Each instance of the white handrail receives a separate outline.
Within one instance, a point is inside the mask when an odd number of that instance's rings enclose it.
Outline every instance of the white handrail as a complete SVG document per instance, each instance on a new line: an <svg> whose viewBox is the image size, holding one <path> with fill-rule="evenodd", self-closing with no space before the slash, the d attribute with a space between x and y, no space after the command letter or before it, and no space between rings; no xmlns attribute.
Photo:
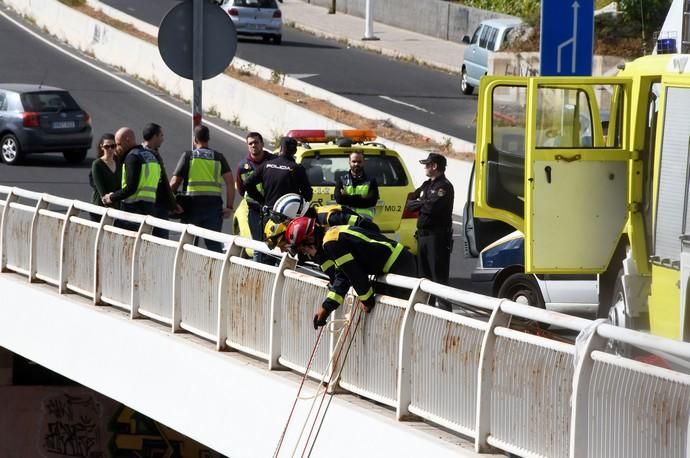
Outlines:
<svg viewBox="0 0 690 458"><path fill-rule="evenodd" d="M682 372L603 353L607 340L671 356L669 360L690 361L690 344L511 302L461 290L427 280L388 274L377 281L412 291L404 304L399 298L380 305L368 316L367 330L354 340L355 367L343 371L343 384L362 395L395 406L399 420L413 413L475 438L476 450L485 450L489 445L539 455L559 454L570 445L568 455L573 458L587 456L587 444L600 445L602 441L625 434L615 429L610 435L599 434L597 425L607 428L623 428L615 415L630 410L621 394L603 407L604 415L591 417L588 405L602 404L603 382L621 372L634 373L635 381L630 396L643 396L647 386L654 383L664 390L664 401L681 405L679 412L660 411L633 433L654 445L653 428L659 423L673 429L674 437L689 437L690 376ZM229 342L235 349L266 359L270 369L283 368L282 364L304 371L301 355L308 354L314 338L309 321L327 287L323 279L296 270L295 260L282 254L279 268L237 257L245 247L276 255L263 243L150 216L138 215L0 184L0 193L6 194L0 224L0 264L30 278L46 279L56 284L60 295L70 289L130 310L133 318L139 315L139 283L166 288L154 304L159 309L142 311L141 315L171 324L174 332L183 328L215 342L219 351ZM530 379L531 368L547 377L551 407L540 413L563 428L514 425L515 434L495 433L492 429L516 405L520 410L534 398L534 392L521 398L523 390L506 393L497 374ZM510 329L511 316L549 324L582 333L585 344L562 342ZM441 311L425 304L430 295L493 312L489 322ZM450 408L441 396L451 388L445 383L431 384L425 379L431 372L437 377L452 377L475 391L452 397L463 406ZM234 301L229 296L243 290L245 281L271 305ZM164 258L170 275L142 278L138 266L156 265L157 257ZM196 236L227 244L226 253L216 253L190 244ZM45 233L59 227L59 249L51 239L48 251L39 251L38 228ZM335 333L330 344L319 351L315 367L325 372L336 370L325 362L339 336ZM687 443L676 440L663 445L665 456L686 456ZM237 325L246 312L261 330L255 335ZM90 243L88 268L75 273L74 263L81 259L86 248L78 243ZM150 235L153 227L181 233L176 241ZM213 287L181 289L183 281L204 281L212 276ZM140 224L137 232L113 226L114 219ZM103 269L109 269L107 288L114 297L101 297ZM77 217L79 210L102 216L99 223ZM369 348L364 339L387 341L381 348ZM8 253L29 266L10 266L7 262ZM58 253L59 277L55 272L50 253ZM67 208L64 213L45 208L50 204ZM182 319L182 314L197 319L202 327ZM526 434L538 436L526 450ZM538 366L542 361L558 361L558 366ZM18 198L36 201L34 206L17 202ZM80 286L71 285L69 274L80 280ZM217 312L209 309L209 298L218 305ZM423 392L433 385L441 392ZM561 420L571 414L570 424ZM610 456L623 458L623 451ZM233 333L242 340L232 342ZM342 317L342 309L333 316Z"/></svg>

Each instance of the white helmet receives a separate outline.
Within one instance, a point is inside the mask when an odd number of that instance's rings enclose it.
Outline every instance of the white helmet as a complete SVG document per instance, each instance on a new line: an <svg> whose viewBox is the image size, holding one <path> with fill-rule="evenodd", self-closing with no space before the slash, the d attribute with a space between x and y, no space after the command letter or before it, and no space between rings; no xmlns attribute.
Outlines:
<svg viewBox="0 0 690 458"><path fill-rule="evenodd" d="M298 194L294 193L290 193L280 197L275 203L273 207L273 211L284 215L290 219L293 219L304 215L308 209L308 203Z"/></svg>

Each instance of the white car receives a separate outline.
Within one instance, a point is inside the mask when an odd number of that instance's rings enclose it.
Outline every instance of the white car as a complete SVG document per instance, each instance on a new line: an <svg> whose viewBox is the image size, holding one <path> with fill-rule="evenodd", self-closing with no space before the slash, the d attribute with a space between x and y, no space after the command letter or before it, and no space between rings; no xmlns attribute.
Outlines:
<svg viewBox="0 0 690 458"><path fill-rule="evenodd" d="M227 11L235 26L238 35L249 36L257 36L262 38L266 42L271 41L278 46L282 41L282 14L277 4L276 0L225 0L221 7Z"/></svg>
<svg viewBox="0 0 690 458"><path fill-rule="evenodd" d="M480 251L477 268L472 273L472 289L491 296L506 298L516 302L565 313L590 314L596 312L598 305L598 282L597 275L545 275L525 274L524 269L524 235L518 230L497 240Z"/></svg>
<svg viewBox="0 0 690 458"><path fill-rule="evenodd" d="M463 62L461 69L461 90L463 94L468 95L472 94L475 87L478 87L480 78L488 73L489 56L494 52L501 50L507 41L511 31L522 23L521 19L513 18L503 18L485 20L481 22L471 37L467 36L463 37L462 42L467 45L464 51Z"/></svg>

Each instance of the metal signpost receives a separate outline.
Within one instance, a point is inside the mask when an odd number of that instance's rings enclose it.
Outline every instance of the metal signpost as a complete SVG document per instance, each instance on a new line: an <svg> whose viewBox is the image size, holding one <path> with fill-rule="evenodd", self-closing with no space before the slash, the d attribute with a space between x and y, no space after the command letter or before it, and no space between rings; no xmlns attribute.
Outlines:
<svg viewBox="0 0 690 458"><path fill-rule="evenodd" d="M228 14L216 3L205 0L185 0L172 8L163 19L159 28L158 39L158 46L162 59L171 70L180 76L193 80L193 94L192 107L193 119L192 128L201 123L202 117L202 80L211 78L223 72L230 63L235 54L237 46L236 30Z"/></svg>
<svg viewBox="0 0 690 458"><path fill-rule="evenodd" d="M541 5L540 67L540 76L591 76L592 72L594 17L594 0L542 0Z"/></svg>

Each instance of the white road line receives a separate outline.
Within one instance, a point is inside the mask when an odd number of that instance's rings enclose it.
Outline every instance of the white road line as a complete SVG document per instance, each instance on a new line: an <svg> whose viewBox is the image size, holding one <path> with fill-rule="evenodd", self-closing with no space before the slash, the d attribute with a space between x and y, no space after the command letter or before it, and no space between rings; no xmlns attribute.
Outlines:
<svg viewBox="0 0 690 458"><path fill-rule="evenodd" d="M379 98L398 104L412 108L419 111L425 112L430 114L434 114L434 113L428 110L421 107L392 98L387 96L379 96Z"/></svg>
<svg viewBox="0 0 690 458"><path fill-rule="evenodd" d="M289 76L293 78L302 80L316 76L320 75L318 74L314 74L309 73L305 74L287 74L287 76Z"/></svg>
<svg viewBox="0 0 690 458"><path fill-rule="evenodd" d="M172 109L189 116L191 122L192 113L179 107L144 89L118 76L111 73L107 70L100 67L66 50L47 39L41 36L24 25L14 19L1 10L0 15L18 27L48 45L79 62L90 67L95 70L104 74L133 89L150 98L151 98ZM244 137L213 123L204 121L204 124L243 142L246 141Z"/></svg>

